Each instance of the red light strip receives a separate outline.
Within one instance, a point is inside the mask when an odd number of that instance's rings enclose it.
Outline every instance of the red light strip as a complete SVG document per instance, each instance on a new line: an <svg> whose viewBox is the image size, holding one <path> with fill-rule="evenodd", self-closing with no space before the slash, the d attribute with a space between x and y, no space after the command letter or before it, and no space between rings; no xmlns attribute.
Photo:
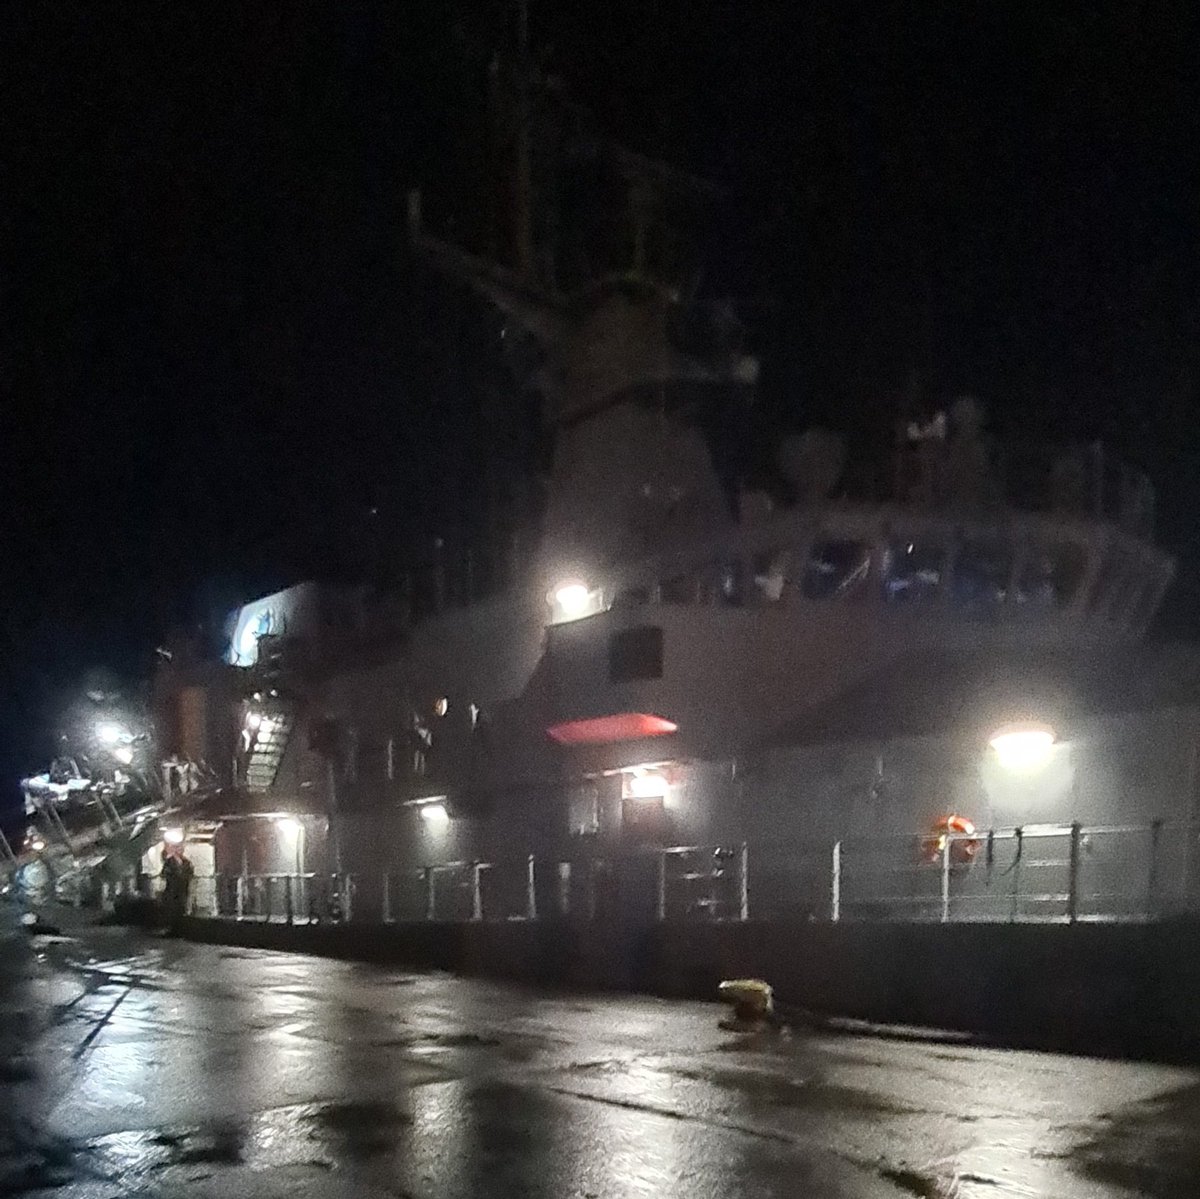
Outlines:
<svg viewBox="0 0 1200 1199"><path fill-rule="evenodd" d="M667 735L676 732L678 727L676 723L660 716L642 713L622 713L556 724L547 729L548 735L559 744L601 744Z"/></svg>

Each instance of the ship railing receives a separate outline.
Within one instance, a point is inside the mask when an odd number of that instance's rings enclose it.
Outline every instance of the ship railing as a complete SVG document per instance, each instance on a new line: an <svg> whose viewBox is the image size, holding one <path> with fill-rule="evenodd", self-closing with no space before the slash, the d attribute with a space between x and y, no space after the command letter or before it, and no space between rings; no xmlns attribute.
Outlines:
<svg viewBox="0 0 1200 1199"><path fill-rule="evenodd" d="M615 859L596 857L565 861L553 855L539 856L528 854L496 861L452 861L422 866L418 869L389 872L383 876L380 889L380 916L385 924L413 921L533 921L549 915L593 920L615 915L622 883Z"/></svg>
<svg viewBox="0 0 1200 1199"><path fill-rule="evenodd" d="M356 920L374 923L516 921L556 919L608 922L711 922L768 921L998 923L1033 922L1084 923L1153 921L1200 912L1200 846L1193 826L1158 821L1129 825L1034 824L956 833L863 836L843 839L648 846L603 855L516 854L485 860L446 861L370 875L275 874L216 876L215 916L225 918L284 923Z"/></svg>
<svg viewBox="0 0 1200 1199"><path fill-rule="evenodd" d="M381 884L383 922L400 923L412 920L649 919L665 922L762 920L970 922L1109 922L1154 920L1200 910L1200 850L1194 828L1156 821L1137 825L1034 824L943 835L883 835L824 841L704 844L646 847L607 857L565 860L557 855L521 855L485 862L450 862L387 874Z"/></svg>
<svg viewBox="0 0 1200 1199"><path fill-rule="evenodd" d="M964 446L934 437L904 444L896 457L891 487L883 492L871 482L878 477L868 471L865 485L848 478L848 494L857 498L872 498L936 508L1009 507L1022 511L1049 512L1111 522L1132 536L1152 540L1155 512L1155 492L1146 472L1119 459L1099 443L1072 446L1010 443L995 449L988 438L977 442L964 454Z"/></svg>
<svg viewBox="0 0 1200 1199"><path fill-rule="evenodd" d="M212 912L216 918L280 924L312 924L345 922L353 918L354 900L358 886L358 876L346 873L328 874L309 872L218 874L214 878Z"/></svg>

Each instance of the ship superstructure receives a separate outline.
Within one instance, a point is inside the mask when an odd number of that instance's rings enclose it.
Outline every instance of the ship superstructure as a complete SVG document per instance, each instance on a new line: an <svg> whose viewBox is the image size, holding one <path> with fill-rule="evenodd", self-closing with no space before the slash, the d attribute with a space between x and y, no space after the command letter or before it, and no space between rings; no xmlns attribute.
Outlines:
<svg viewBox="0 0 1200 1199"><path fill-rule="evenodd" d="M413 252L503 317L503 336L541 396L554 447L536 536L503 587L472 588L470 565L445 560L389 593L306 583L248 603L232 618L224 663L176 654L159 679L165 752L217 778L187 810L212 824L221 913L246 911L250 879L301 879L287 912L314 909L318 877L337 880L339 912L458 916L594 912L625 870L624 903L668 904L667 868L687 913L727 915L755 902L799 912L813 902L796 864L816 854L824 880L831 845L875 839L872 859L918 871L902 884L919 897L938 885L920 874L928 834L952 817L977 828L1173 827L1176 867L1192 853L1200 705L1195 655L1144 641L1173 573L1173 560L1152 542L1153 493L1145 478L1093 446L1011 449L993 441L984 406L969 396L880 416L882 454L817 428L778 441L772 486L747 489L730 446L752 402L759 368L730 304L705 292L696 255L714 193L706 184L602 140L569 105L528 111L538 82L522 57L515 72L492 73L511 222L487 245L460 243L427 227L418 194L408 200ZM1144 873L1149 841L1106 860L1115 878ZM1079 835L1054 861L1078 865Z"/></svg>

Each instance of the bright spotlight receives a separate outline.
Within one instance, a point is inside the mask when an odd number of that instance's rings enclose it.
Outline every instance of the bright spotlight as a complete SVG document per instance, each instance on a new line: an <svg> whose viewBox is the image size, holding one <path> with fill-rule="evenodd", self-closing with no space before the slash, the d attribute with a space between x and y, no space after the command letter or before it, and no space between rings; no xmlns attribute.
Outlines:
<svg viewBox="0 0 1200 1199"><path fill-rule="evenodd" d="M590 604L591 594L588 588L584 583L577 581L568 581L559 585L553 592L553 600L566 619L574 619L585 615Z"/></svg>
<svg viewBox="0 0 1200 1199"><path fill-rule="evenodd" d="M163 840L166 845L182 845L186 836L183 827L171 827L163 829Z"/></svg>
<svg viewBox="0 0 1200 1199"><path fill-rule="evenodd" d="M105 745L114 745L121 741L124 731L119 723L112 721L101 721L96 726L95 730L98 740Z"/></svg>
<svg viewBox="0 0 1200 1199"><path fill-rule="evenodd" d="M249 729L258 729L263 719L261 714L255 711L251 711L247 716L245 721L246 725Z"/></svg>
<svg viewBox="0 0 1200 1199"><path fill-rule="evenodd" d="M37 838L31 842L31 849L35 852L39 853L45 850L46 844L43 839Z"/></svg>
<svg viewBox="0 0 1200 1199"><path fill-rule="evenodd" d="M1046 725L1029 723L1006 726L998 731L990 738L990 744L1002 766L1014 772L1036 770L1049 760L1055 740L1054 730Z"/></svg>
<svg viewBox="0 0 1200 1199"><path fill-rule="evenodd" d="M289 840L294 840L298 838L303 827L301 822L294 817L288 816L277 819L275 823L284 837Z"/></svg>
<svg viewBox="0 0 1200 1199"><path fill-rule="evenodd" d="M668 782L664 775L657 771L650 771L645 773L629 776L626 781L627 794L631 797L641 799L664 799L668 791Z"/></svg>
<svg viewBox="0 0 1200 1199"><path fill-rule="evenodd" d="M445 805L439 802L420 805L419 810L420 817L429 824L431 828L444 828L449 822L450 818Z"/></svg>

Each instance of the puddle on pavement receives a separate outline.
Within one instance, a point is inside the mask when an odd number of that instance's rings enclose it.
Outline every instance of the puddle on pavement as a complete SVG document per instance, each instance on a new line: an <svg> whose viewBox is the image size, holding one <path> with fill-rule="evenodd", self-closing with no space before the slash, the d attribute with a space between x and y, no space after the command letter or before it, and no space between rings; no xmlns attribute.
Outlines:
<svg viewBox="0 0 1200 1199"><path fill-rule="evenodd" d="M751 1101L759 1101L778 1107L818 1109L824 1111L834 1110L851 1115L860 1115L865 1118L883 1115L908 1115L917 1113L918 1109L887 1100L872 1092L835 1084L829 1084L813 1078L790 1078L779 1074L727 1069L693 1071L675 1068L670 1073L694 1081L708 1083L721 1088L740 1092Z"/></svg>
<svg viewBox="0 0 1200 1199"><path fill-rule="evenodd" d="M0 1194L13 1195L63 1187L76 1180L79 1175L74 1147L63 1142L47 1140L35 1143L28 1143L0 1134Z"/></svg>
<svg viewBox="0 0 1200 1199"><path fill-rule="evenodd" d="M399 1110L394 1104L378 1103L325 1104L308 1113L307 1118L324 1128L337 1133L357 1132L365 1126L384 1127L395 1127L411 1123L411 1116Z"/></svg>
<svg viewBox="0 0 1200 1199"><path fill-rule="evenodd" d="M190 1131L178 1134L168 1133L158 1133L150 1138L152 1143L163 1150L165 1159L160 1165L238 1164L244 1160L244 1131L239 1128L223 1128L210 1131Z"/></svg>
<svg viewBox="0 0 1200 1199"><path fill-rule="evenodd" d="M160 1185L212 1177L224 1167L297 1165L327 1171L335 1169L339 1160L359 1160L395 1151L413 1117L390 1102L320 1103L279 1109L247 1117L244 1121L203 1127L177 1127L116 1133L77 1145L37 1146L18 1178L22 1186L14 1190L11 1171L5 1173L5 1155L0 1144L0 1194L19 1193L94 1177L122 1187L129 1194L153 1179ZM213 1174L194 1174L194 1170L210 1167Z"/></svg>
<svg viewBox="0 0 1200 1199"><path fill-rule="evenodd" d="M567 1068L571 1073L582 1074L609 1074L629 1071L630 1061L615 1059L604 1059L577 1063L573 1063Z"/></svg>
<svg viewBox="0 0 1200 1199"><path fill-rule="evenodd" d="M435 1051L441 1049L466 1048L490 1048L499 1046L501 1042L497 1039L485 1037L470 1033L414 1033L374 1039L370 1042L373 1048L388 1049L408 1049L418 1053Z"/></svg>
<svg viewBox="0 0 1200 1199"><path fill-rule="evenodd" d="M879 1171L882 1177L907 1193L922 1199L950 1199L948 1192L935 1180L917 1172L906 1168L889 1168Z"/></svg>
<svg viewBox="0 0 1200 1199"><path fill-rule="evenodd" d="M9 1085L35 1081L37 1074L32 1062L18 1057L0 1060L0 1085Z"/></svg>
<svg viewBox="0 0 1200 1199"><path fill-rule="evenodd" d="M393 1151L397 1144L397 1131L412 1124L412 1116L391 1103L355 1103L322 1105L304 1114L303 1119L310 1127L309 1136L313 1140L334 1142L337 1150L358 1158Z"/></svg>
<svg viewBox="0 0 1200 1199"><path fill-rule="evenodd" d="M149 1175L174 1167L219 1166L237 1165L243 1161L244 1130L239 1127L220 1127L212 1129L186 1129L173 1132L137 1131L110 1135L86 1143L40 1136L27 1141L15 1139L11 1145L0 1141L0 1194L19 1194L60 1188L83 1182L101 1181L128 1189Z"/></svg>
<svg viewBox="0 0 1200 1199"><path fill-rule="evenodd" d="M139 1131L116 1134L101 1139L88 1148L97 1150L106 1175L131 1183L140 1177L175 1167L206 1165L235 1166L245 1160L246 1131L241 1125L222 1125L209 1128L186 1128L169 1131Z"/></svg>
<svg viewBox="0 0 1200 1199"><path fill-rule="evenodd" d="M1194 1083L1164 1093L1149 1101L1097 1117L1087 1139L1053 1156L1065 1162L1070 1170L1094 1183L1160 1199L1194 1199L1200 1192L1200 1142L1195 1133L1200 1124L1200 1084Z"/></svg>
<svg viewBox="0 0 1200 1199"><path fill-rule="evenodd" d="M425 1043L449 1048L468 1047L493 1047L501 1044L498 1039L480 1036L472 1033L442 1034L433 1033L421 1034L419 1039Z"/></svg>

